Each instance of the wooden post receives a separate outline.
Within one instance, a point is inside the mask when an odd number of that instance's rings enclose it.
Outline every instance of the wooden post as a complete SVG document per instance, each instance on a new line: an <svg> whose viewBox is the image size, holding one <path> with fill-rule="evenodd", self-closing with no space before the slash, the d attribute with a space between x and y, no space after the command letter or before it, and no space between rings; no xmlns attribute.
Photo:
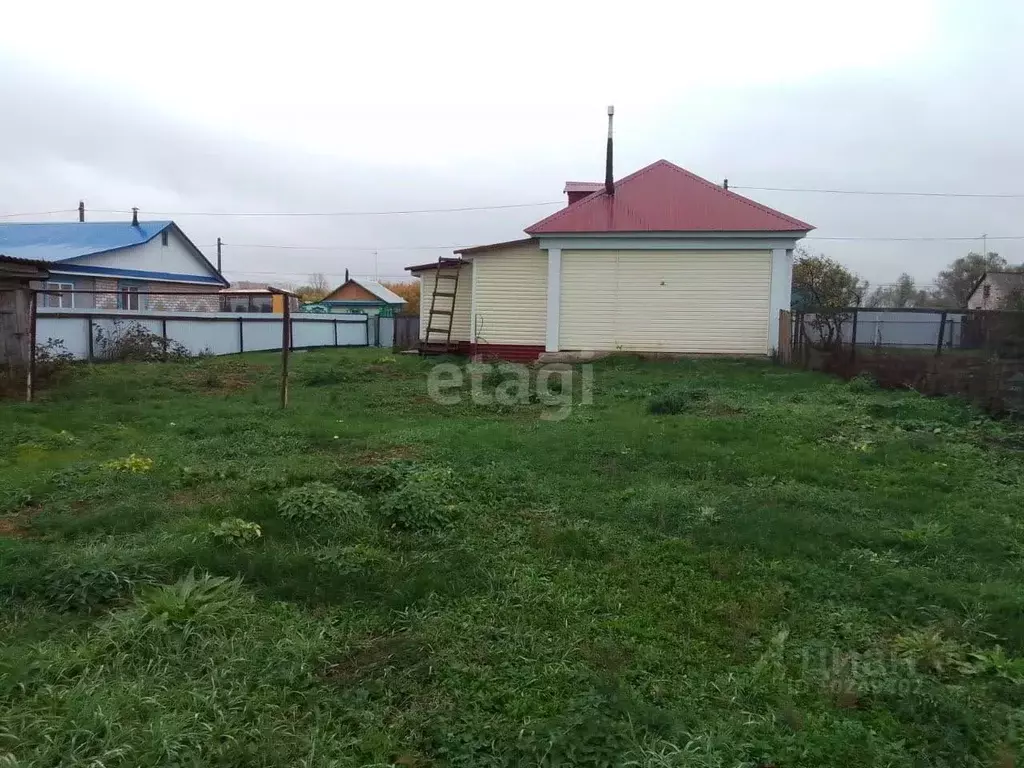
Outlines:
<svg viewBox="0 0 1024 768"><path fill-rule="evenodd" d="M333 321L334 345L337 348L339 344L338 329L338 321L336 317Z"/></svg>
<svg viewBox="0 0 1024 768"><path fill-rule="evenodd" d="M87 328L88 338L87 342L88 350L88 361L93 362L95 358L94 347L94 341L95 331L93 318L90 315L87 319Z"/></svg>
<svg viewBox="0 0 1024 768"><path fill-rule="evenodd" d="M26 401L30 403L33 402L35 381L36 365L37 318L38 298L38 294L33 290L31 290L29 348L29 362L26 380Z"/></svg>
<svg viewBox="0 0 1024 768"><path fill-rule="evenodd" d="M853 326L851 336L851 349L850 360L854 361L856 358L857 330L859 309L855 308L853 314Z"/></svg>
<svg viewBox="0 0 1024 768"><path fill-rule="evenodd" d="M779 315L779 320L778 343L777 356L780 363L787 364L791 362L792 358L791 312L786 310L780 310Z"/></svg>
<svg viewBox="0 0 1024 768"><path fill-rule="evenodd" d="M289 393L288 389L289 365L289 357L291 342L291 327L290 304L289 297L285 294L283 305L282 328L282 362L281 385L281 409L287 408Z"/></svg>
<svg viewBox="0 0 1024 768"><path fill-rule="evenodd" d="M936 347L936 351L935 352L936 356L941 355L941 352L944 340L947 317L947 311L941 312L940 325Z"/></svg>
<svg viewBox="0 0 1024 768"><path fill-rule="evenodd" d="M239 345L239 353L244 352L244 319L241 317L239 317L238 335Z"/></svg>
<svg viewBox="0 0 1024 768"><path fill-rule="evenodd" d="M168 348L167 322L166 318L161 318L161 326L163 349L163 360L166 361L168 356L167 352Z"/></svg>

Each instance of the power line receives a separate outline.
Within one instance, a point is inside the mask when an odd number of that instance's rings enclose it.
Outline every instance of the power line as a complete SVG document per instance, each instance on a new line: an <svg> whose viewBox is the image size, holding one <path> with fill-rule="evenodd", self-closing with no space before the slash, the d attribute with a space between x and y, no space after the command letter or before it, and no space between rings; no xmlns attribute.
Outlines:
<svg viewBox="0 0 1024 768"><path fill-rule="evenodd" d="M281 212L277 211L257 212L197 211L150 211L139 210L141 214L168 216L223 216L246 217L336 217L402 215L437 213L448 213L540 207L550 205L564 205L564 200L542 202L509 204L486 206L475 206L444 208L397 210L369 211L303 212ZM94 212L105 213L130 214L132 210L104 209L90 209Z"/></svg>
<svg viewBox="0 0 1024 768"><path fill-rule="evenodd" d="M77 209L64 209L62 210L58 210L29 213L18 213L0 214L0 218L9 218L33 216L41 216L65 213L73 213L77 212Z"/></svg>
<svg viewBox="0 0 1024 768"><path fill-rule="evenodd" d="M451 250L466 246L454 245L442 245L424 246L420 245L408 246L353 246L274 244L243 244L222 242L222 246L229 246L237 248L293 249L300 250L362 251L371 252L380 250L391 251L426 250Z"/></svg>
<svg viewBox="0 0 1024 768"><path fill-rule="evenodd" d="M461 244L436 245L378 246L324 245L254 243L233 243L223 242L222 245L237 248L275 249L292 250L318 250L363 252L386 251L448 250L454 250L467 247ZM968 236L812 236L802 239L811 240L840 241L912 242L945 241L955 242L960 241L999 240L1024 240L1024 235L995 236L991 235L972 235ZM215 246L204 245L200 248L211 248Z"/></svg>
<svg viewBox="0 0 1024 768"><path fill-rule="evenodd" d="M901 191L883 190L858 190L803 188L773 187L744 186L730 185L728 189L739 190L780 192L833 194L850 195L901 196L955 198L974 198L1017 199L1024 198L1024 193L972 193L950 192Z"/></svg>
<svg viewBox="0 0 1024 768"><path fill-rule="evenodd" d="M847 241L959 241L1000 240L1024 240L1024 235L1016 236L1004 236L976 235L974 236L952 236L946 237L942 236L884 237L865 237L855 236L851 237L833 236L812 236L803 239L814 240Z"/></svg>

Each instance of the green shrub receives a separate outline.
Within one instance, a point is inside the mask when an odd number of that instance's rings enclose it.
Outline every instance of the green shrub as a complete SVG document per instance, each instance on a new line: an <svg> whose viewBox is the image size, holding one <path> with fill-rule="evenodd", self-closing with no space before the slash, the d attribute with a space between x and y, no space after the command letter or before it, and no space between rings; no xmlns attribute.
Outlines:
<svg viewBox="0 0 1024 768"><path fill-rule="evenodd" d="M187 575L173 584L156 586L145 589L138 597L136 603L143 617L152 622L175 625L181 625L220 614L237 599L241 580L203 574L197 578L191 569Z"/></svg>
<svg viewBox="0 0 1024 768"><path fill-rule="evenodd" d="M708 391L701 389L680 389L656 395L649 400L649 412L656 415L673 415L692 410L709 399Z"/></svg>
<svg viewBox="0 0 1024 768"><path fill-rule="evenodd" d="M343 491L321 482L310 482L298 487L286 489L280 496L278 502L278 510L282 517L297 524L332 522L352 522L365 518L365 503L359 495L349 491Z"/></svg>
<svg viewBox="0 0 1024 768"><path fill-rule="evenodd" d="M255 541L262 536L262 528L257 524L236 517L223 520L218 525L211 525L209 529L211 537L217 542L230 544L238 546Z"/></svg>
<svg viewBox="0 0 1024 768"><path fill-rule="evenodd" d="M64 612L87 611L110 605L122 599L132 592L138 584L149 582L137 574L118 570L99 568L65 567L54 572L47 580L43 589L45 599L57 609Z"/></svg>
<svg viewBox="0 0 1024 768"><path fill-rule="evenodd" d="M847 386L850 391L857 393L867 393L876 390L878 387L876 380L869 374L865 372L861 372L856 376L852 378L847 382Z"/></svg>
<svg viewBox="0 0 1024 768"><path fill-rule="evenodd" d="M337 481L339 486L357 493L374 494L392 491L402 486L412 475L421 470L420 466L413 462L401 460L394 460L381 463L361 466L347 466L341 467Z"/></svg>
<svg viewBox="0 0 1024 768"><path fill-rule="evenodd" d="M387 524L392 528L415 531L436 531L449 526L454 518L456 510L454 487L454 474L450 468L425 468L412 473L403 485L382 497L380 510Z"/></svg>

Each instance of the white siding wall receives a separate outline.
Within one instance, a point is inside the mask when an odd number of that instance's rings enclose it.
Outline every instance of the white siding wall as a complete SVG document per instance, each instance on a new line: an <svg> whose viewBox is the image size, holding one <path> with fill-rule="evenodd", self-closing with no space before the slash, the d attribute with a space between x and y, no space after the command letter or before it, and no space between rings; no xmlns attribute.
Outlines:
<svg viewBox="0 0 1024 768"><path fill-rule="evenodd" d="M477 342L481 344L508 344L545 345L547 306L547 251L539 249L536 243L508 247L475 255L472 260L477 271L475 285L475 299Z"/></svg>
<svg viewBox="0 0 1024 768"><path fill-rule="evenodd" d="M766 354L768 350L768 329L772 260L770 251L587 251L562 251L561 306L559 345L562 350L615 350L687 353Z"/></svg>
<svg viewBox="0 0 1024 768"><path fill-rule="evenodd" d="M461 265L453 312L451 341L470 341L470 320L472 296L472 264ZM421 341L425 339L431 302L435 281L435 270L429 270L418 273L421 283L420 312L420 325L419 336ZM451 299L446 297L437 297L437 309L449 309ZM443 341L443 334L431 334L431 340L438 342ZM439 315L435 317L435 325L443 322L447 317ZM451 283L445 279L441 289L445 291L444 283Z"/></svg>
<svg viewBox="0 0 1024 768"><path fill-rule="evenodd" d="M70 262L77 266L94 266L191 275L212 275L210 269L197 258L182 239L175 232L169 231L168 246L162 245L162 237L158 235L147 243L112 252L83 257ZM211 288L216 290L218 286L211 284Z"/></svg>

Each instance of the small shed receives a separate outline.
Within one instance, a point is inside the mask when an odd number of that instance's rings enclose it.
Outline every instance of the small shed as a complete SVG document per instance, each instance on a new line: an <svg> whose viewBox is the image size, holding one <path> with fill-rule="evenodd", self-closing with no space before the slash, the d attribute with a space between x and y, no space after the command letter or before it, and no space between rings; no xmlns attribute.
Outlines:
<svg viewBox="0 0 1024 768"><path fill-rule="evenodd" d="M33 319L32 314L32 282L46 280L50 274L44 262L0 255L0 371L9 374L26 368L29 361Z"/></svg>

